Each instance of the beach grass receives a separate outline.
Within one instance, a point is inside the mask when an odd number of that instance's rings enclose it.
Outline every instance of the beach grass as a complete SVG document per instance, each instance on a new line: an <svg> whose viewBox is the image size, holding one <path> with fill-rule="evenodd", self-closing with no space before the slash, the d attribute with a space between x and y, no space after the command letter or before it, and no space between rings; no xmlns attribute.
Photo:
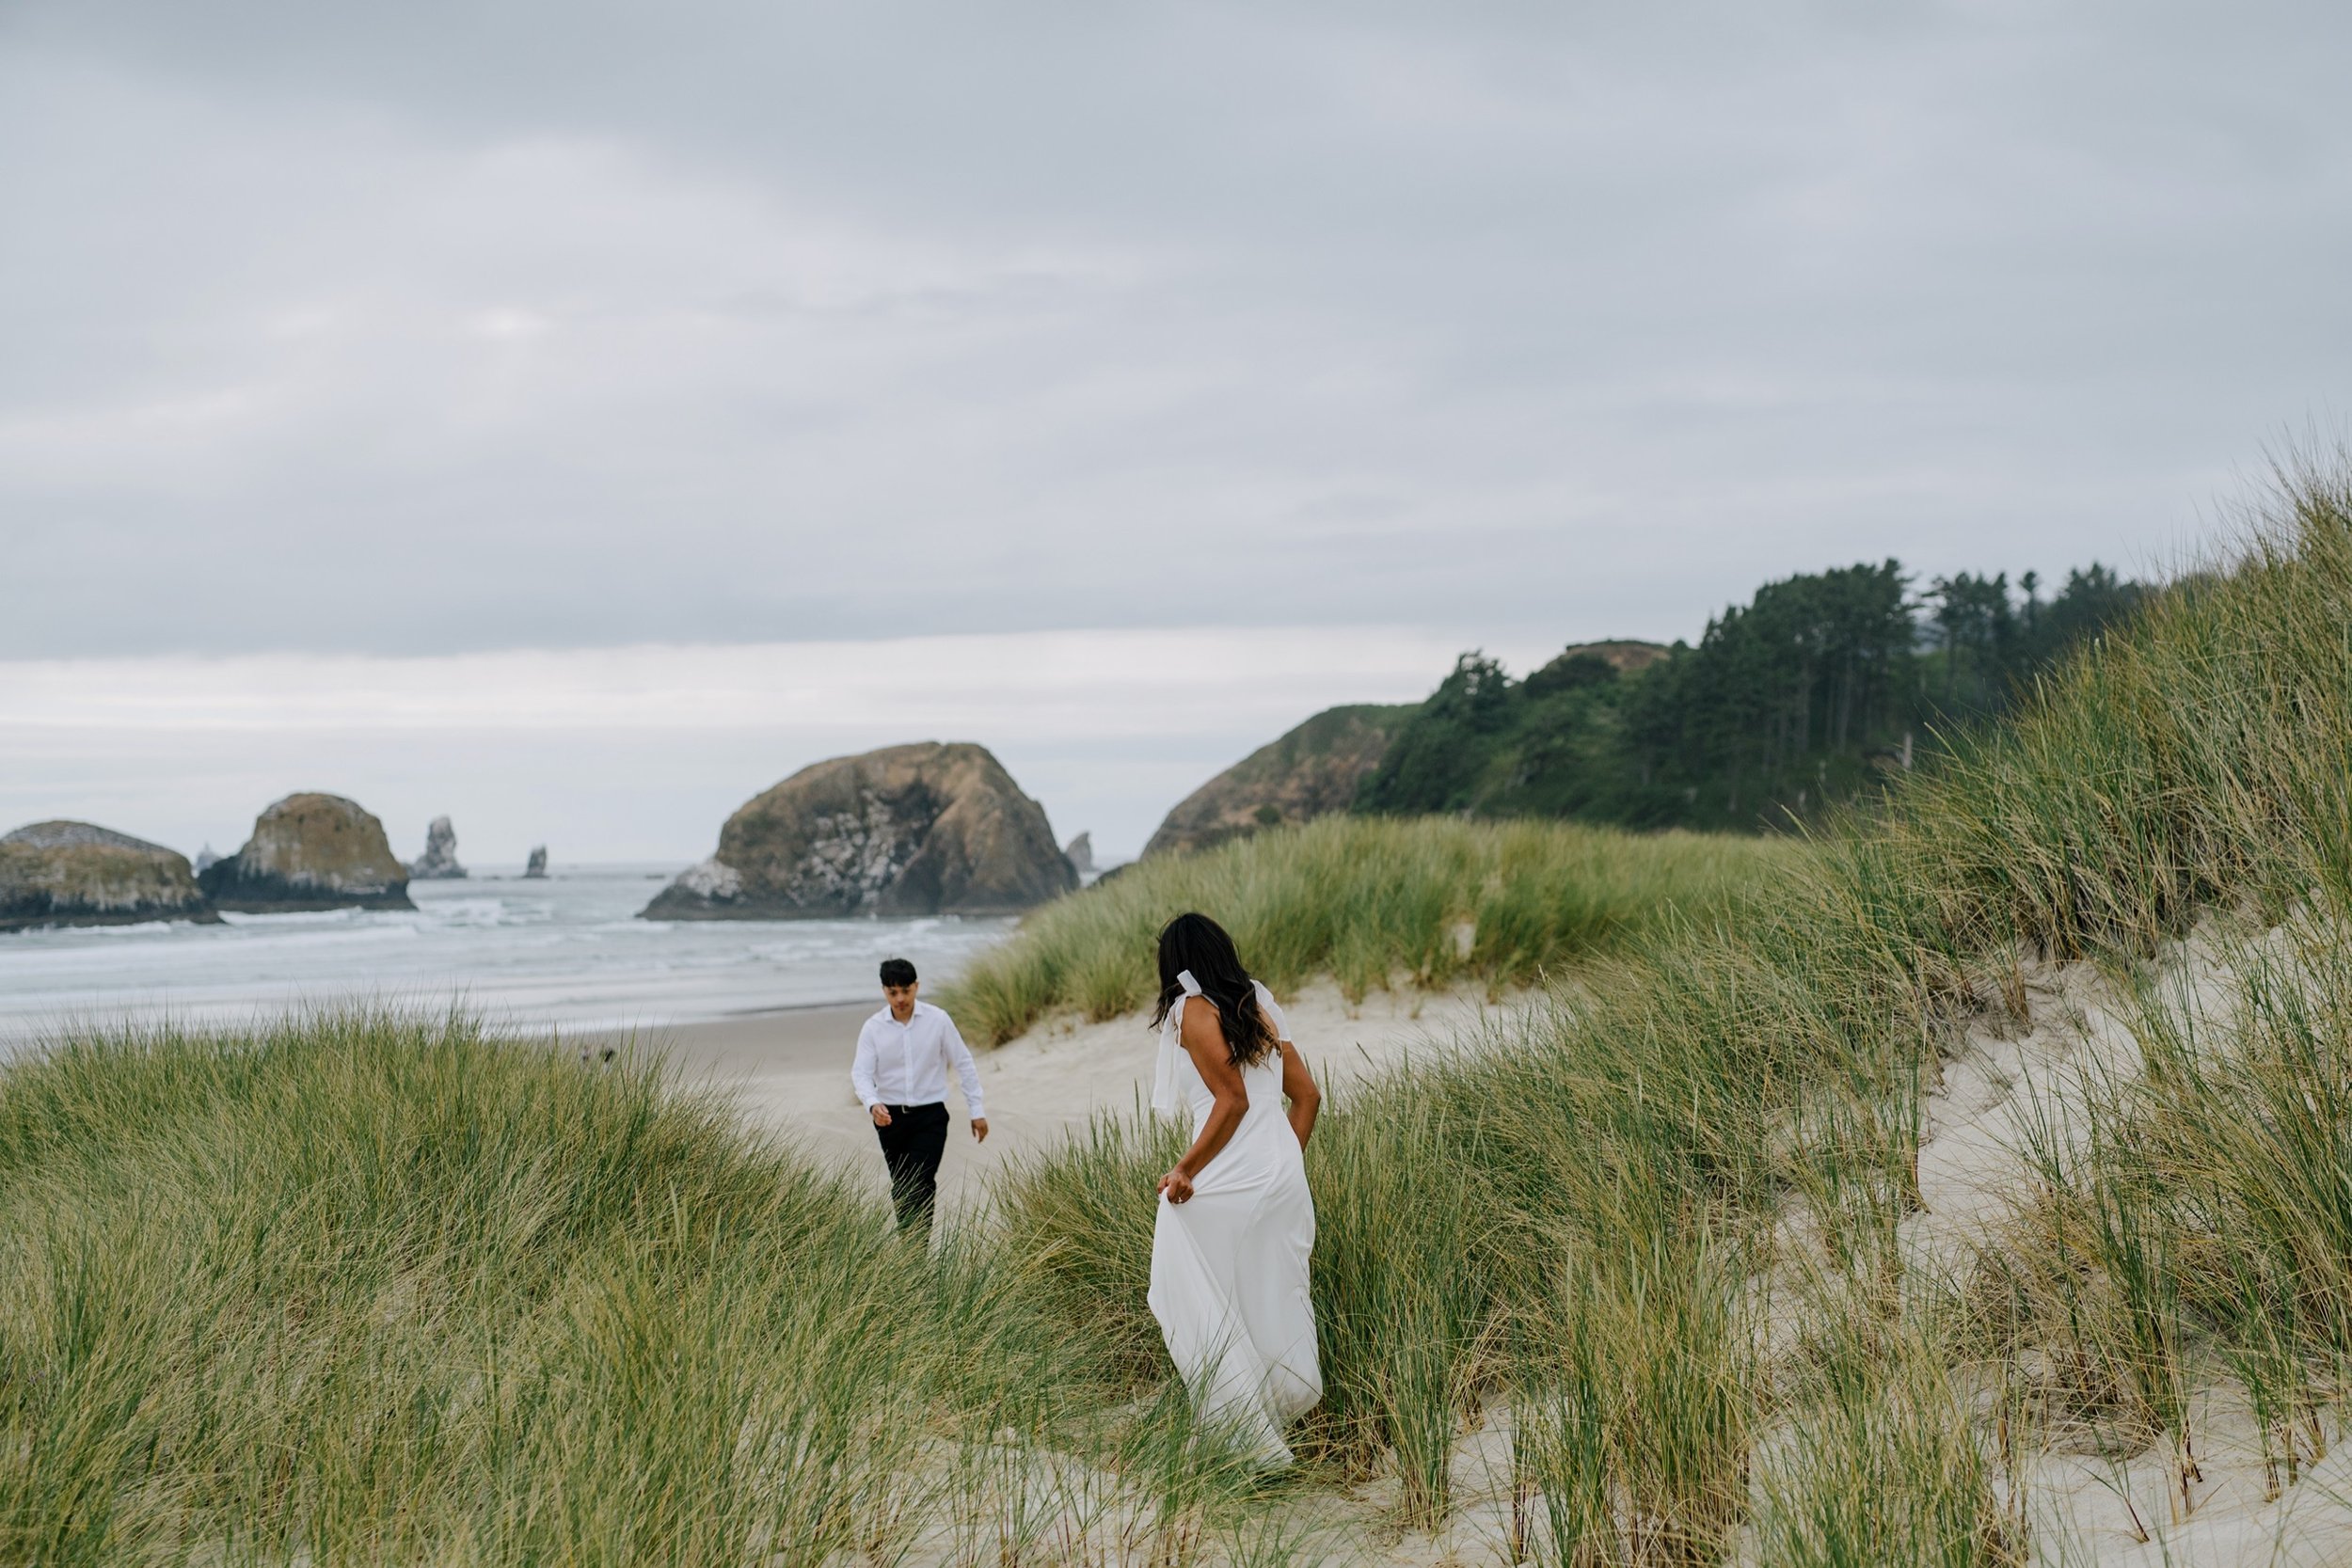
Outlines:
<svg viewBox="0 0 2352 1568"><path fill-rule="evenodd" d="M328 1016L235 1039L68 1038L0 1076L0 1561L1274 1561L1313 1550L1283 1532L1296 1488L1392 1478L1390 1526L1409 1532L1449 1516L1460 1433L1502 1405L1513 1412L1513 1548L1557 1564L2018 1563L2035 1548L2021 1491L2043 1449L2084 1439L2171 1456L2183 1517L2196 1506L2199 1387L2227 1378L2255 1410L2279 1487L2293 1485L2341 1429L2352 1323L2352 491L2325 473L2296 476L2237 559L2181 582L2050 677L2011 722L1954 739L1948 762L1817 841L1747 846L1462 824L1324 824L1134 871L1041 913L959 1006L997 1032L1058 1007L1118 1013L1142 1000L1152 928L1177 907L1208 909L1278 986L1327 972L1353 989L1576 973L1509 1039L1334 1092L1308 1159L1320 1221L1313 1285L1327 1397L1295 1433L1304 1473L1278 1483L1242 1472L1190 1423L1144 1304L1155 1176L1177 1132L1117 1116L1012 1170L985 1219L913 1253L858 1196L636 1064L599 1073L453 1021ZM2123 998L2134 1049L2031 1148L2015 1230L1947 1279L1911 1266L1924 1102L1962 1026L2029 1027L2028 968L2080 959ZM2208 957L2195 998L2161 958L2195 928Z"/></svg>
<svg viewBox="0 0 2352 1568"><path fill-rule="evenodd" d="M469 1022L342 1013L237 1038L123 1037L61 1041L0 1080L0 1561L89 1564L172 1560L807 1563L903 1539L954 1500L938 1496L974 1435L1045 1421L1073 1370L994 1276L947 1248L932 1255L898 1244L869 1202L803 1161L754 1141L715 1105L668 1090L644 1063L596 1072L544 1049L490 1040Z"/></svg>
<svg viewBox="0 0 2352 1568"><path fill-rule="evenodd" d="M1521 1410L1520 1463L1545 1503L1534 1532L1561 1561L1722 1561L1742 1529L1789 1561L2012 1562L2029 1550L2014 1467L2081 1416L2177 1449L2183 1476L2197 1472L2188 1393L2212 1360L2239 1369L2283 1471L2313 1458L2328 1427L2314 1412L2352 1362L2341 1281L2352 1275L2341 1173L2352 1160L2352 1014L2320 956L2352 943L2352 499L2342 478L2296 476L2234 562L2189 577L2047 679L2012 722L1953 738L1951 760L1699 917L1635 931L1593 961L1509 1049L1415 1068L1334 1101L1309 1161L1321 1223L1314 1286L1330 1393L1308 1430L1343 1466L1393 1465L1408 1523L1446 1510L1439 1438L1492 1396ZM2086 959L2124 982L2217 911L2258 931L2297 914L2308 954L2223 961L2252 1004L2247 1022L2195 1048L2171 1042L2153 1006L2137 1026L2150 1068L2091 1101L2088 1157L2045 1156L2040 1228L2011 1239L2029 1267L1963 1309L1921 1307L1940 1290L1907 1277L1899 1233L1916 1209L1921 1107L1959 1027L1986 1015L2026 1027L2025 966ZM1082 1282L1057 1276L1087 1233L1120 1238L1089 1257L1082 1292L1097 1317L1136 1311L1149 1207L1082 1211L1078 1189L1145 1190L1158 1149L1098 1126L1083 1170L1050 1153L1019 1172L999 1200L1017 1253L1039 1260L1037 1299L1057 1316ZM1725 1305L1725 1277L1764 1292L1792 1246L1836 1287L1778 1294L1779 1336L1804 1348L1760 1369L1756 1323ZM2058 1350L2073 1412L1990 1399L2019 1364ZM1804 1434L1758 1458L1765 1432Z"/></svg>
<svg viewBox="0 0 2352 1568"><path fill-rule="evenodd" d="M1701 920L1724 909L1740 888L1779 874L1805 854L1794 840L1672 832L1648 836L1565 822L1336 816L1192 853L1153 857L1030 915L1009 942L977 958L949 988L948 1004L975 1041L1000 1043L1060 1010L1100 1021L1146 1006L1157 992L1152 943L1167 920L1190 909L1210 911L1232 931L1257 976L1281 990L1328 976L1354 1001L1377 989L1481 983L1496 988L1526 986L1580 959L1679 920Z"/></svg>

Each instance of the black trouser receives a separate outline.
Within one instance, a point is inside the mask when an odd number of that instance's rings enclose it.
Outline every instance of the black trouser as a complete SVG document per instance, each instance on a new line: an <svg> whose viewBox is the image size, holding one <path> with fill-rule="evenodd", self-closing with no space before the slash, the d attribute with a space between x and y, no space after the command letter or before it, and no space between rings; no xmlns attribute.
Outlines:
<svg viewBox="0 0 2352 1568"><path fill-rule="evenodd" d="M925 1104L886 1106L891 1121L875 1129L890 1177L893 1201L900 1228L929 1230L935 1204L937 1172L943 1157L949 1125L948 1110L944 1101Z"/></svg>

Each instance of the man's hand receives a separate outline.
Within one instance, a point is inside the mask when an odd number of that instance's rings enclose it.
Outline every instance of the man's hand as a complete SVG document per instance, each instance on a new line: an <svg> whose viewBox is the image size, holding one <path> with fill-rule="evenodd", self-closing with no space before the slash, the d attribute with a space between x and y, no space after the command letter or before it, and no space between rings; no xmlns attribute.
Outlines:
<svg viewBox="0 0 2352 1568"><path fill-rule="evenodd" d="M985 1117L974 1117L971 1122L971 1130L976 1142L984 1142L988 1134L988 1123Z"/></svg>
<svg viewBox="0 0 2352 1568"><path fill-rule="evenodd" d="M878 1128L891 1126L892 1118L889 1110L885 1105L878 1103L869 1108L872 1121Z"/></svg>
<svg viewBox="0 0 2352 1568"><path fill-rule="evenodd" d="M1157 1192L1171 1204L1183 1204L1193 1196L1193 1182L1181 1169L1171 1169L1158 1180Z"/></svg>

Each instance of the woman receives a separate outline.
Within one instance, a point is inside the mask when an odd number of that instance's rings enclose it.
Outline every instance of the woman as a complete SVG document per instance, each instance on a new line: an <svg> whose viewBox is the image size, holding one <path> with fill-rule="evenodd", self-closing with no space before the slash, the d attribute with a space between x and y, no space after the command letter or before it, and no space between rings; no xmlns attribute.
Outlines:
<svg viewBox="0 0 2352 1568"><path fill-rule="evenodd" d="M1302 1157L1319 1108L1320 1094L1271 994L1244 971L1230 935L1205 915L1186 912L1159 934L1159 1056L1152 1104L1163 1115L1189 1109L1194 1137L1184 1157L1160 1179L1149 1299L1173 1361L1192 1392L1199 1414L1262 1463L1279 1467L1292 1462L1282 1429L1322 1397L1308 1269L1316 1226Z"/></svg>

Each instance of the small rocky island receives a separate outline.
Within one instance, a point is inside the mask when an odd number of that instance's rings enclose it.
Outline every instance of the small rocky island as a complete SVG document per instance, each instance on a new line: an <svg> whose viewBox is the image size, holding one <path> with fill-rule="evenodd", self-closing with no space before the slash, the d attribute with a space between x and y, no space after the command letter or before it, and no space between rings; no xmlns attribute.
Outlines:
<svg viewBox="0 0 2352 1568"><path fill-rule="evenodd" d="M456 858L456 836L450 817L445 815L435 817L429 825L424 851L408 867L411 880L466 879L469 873Z"/></svg>
<svg viewBox="0 0 2352 1568"><path fill-rule="evenodd" d="M0 932L56 926L116 925L167 919L216 924L219 917L202 896L188 861L176 851L104 828L78 821L51 820L22 827L0 837Z"/></svg>
<svg viewBox="0 0 2352 1568"><path fill-rule="evenodd" d="M527 863L522 875L524 879L545 879L548 876L548 848L544 844L534 847L530 852Z"/></svg>
<svg viewBox="0 0 2352 1568"><path fill-rule="evenodd" d="M221 859L203 873L199 883L218 909L234 911L277 912L347 908L413 910L407 892L408 871L392 853L380 821L351 800L326 793L299 793L277 801L258 817L251 837L237 853Z"/></svg>
<svg viewBox="0 0 2352 1568"><path fill-rule="evenodd" d="M870 915L997 914L1024 911L1076 888L1078 878L1056 842L1042 805L1025 795L992 753L977 744L924 742L813 764L743 805L723 825L716 855L684 872L640 913L651 919L784 919Z"/></svg>

